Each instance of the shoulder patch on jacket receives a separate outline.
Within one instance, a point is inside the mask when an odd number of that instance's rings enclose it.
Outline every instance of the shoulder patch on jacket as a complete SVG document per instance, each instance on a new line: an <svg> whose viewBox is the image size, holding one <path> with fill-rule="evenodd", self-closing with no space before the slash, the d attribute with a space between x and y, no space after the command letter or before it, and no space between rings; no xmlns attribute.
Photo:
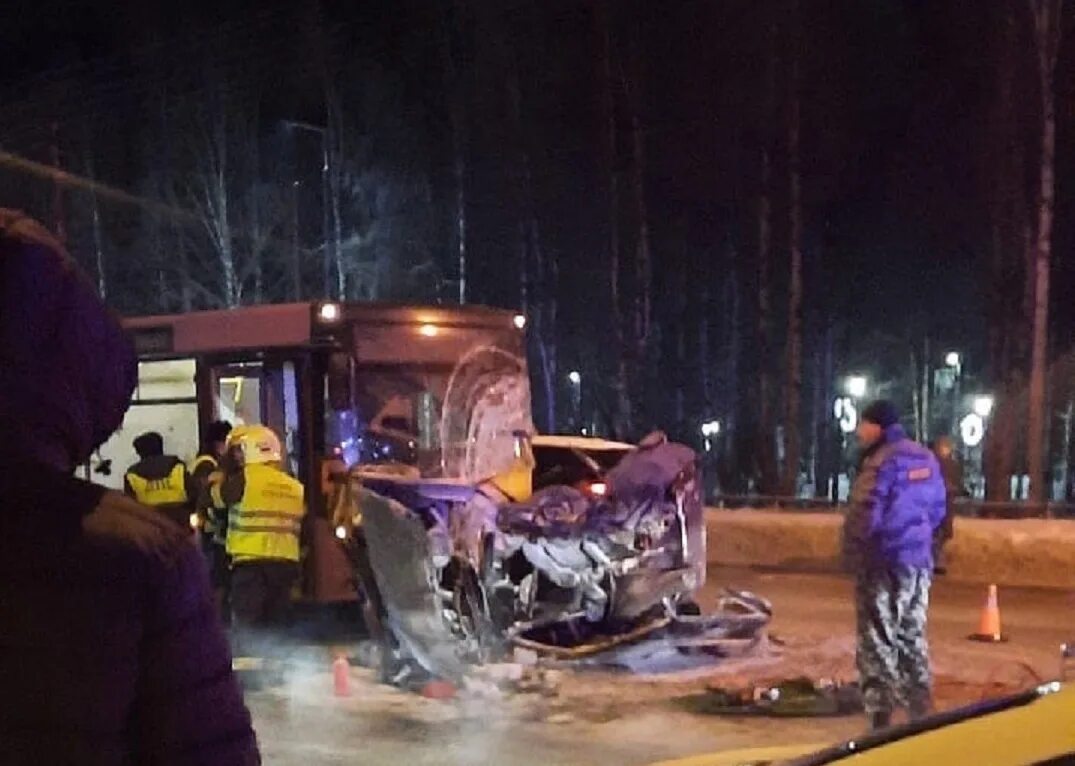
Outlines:
<svg viewBox="0 0 1075 766"><path fill-rule="evenodd" d="M932 468L928 466L909 470L907 476L909 481L923 481L929 479L933 474Z"/></svg>

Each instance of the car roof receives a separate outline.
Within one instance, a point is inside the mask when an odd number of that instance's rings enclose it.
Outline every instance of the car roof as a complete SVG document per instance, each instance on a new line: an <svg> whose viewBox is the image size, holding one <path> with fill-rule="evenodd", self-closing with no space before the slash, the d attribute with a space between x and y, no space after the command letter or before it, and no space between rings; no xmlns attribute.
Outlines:
<svg viewBox="0 0 1075 766"><path fill-rule="evenodd" d="M585 451L631 451L635 449L635 445L592 437L588 437L569 435L550 435L542 434L533 436L531 441L533 446L538 447L563 448Z"/></svg>

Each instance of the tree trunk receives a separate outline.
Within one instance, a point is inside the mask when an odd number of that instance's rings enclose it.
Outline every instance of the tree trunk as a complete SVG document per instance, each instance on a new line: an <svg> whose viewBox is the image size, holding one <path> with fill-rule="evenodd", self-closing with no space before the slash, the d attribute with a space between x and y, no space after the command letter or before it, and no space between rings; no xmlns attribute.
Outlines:
<svg viewBox="0 0 1075 766"><path fill-rule="evenodd" d="M833 383L835 370L835 327L831 317L827 317L823 337L824 349L822 355L822 369L820 385L821 393L819 405L818 434L820 457L815 486L815 497L829 497L829 482L831 478L834 482L838 472L833 448L835 440L831 407L834 397Z"/></svg>
<svg viewBox="0 0 1075 766"><path fill-rule="evenodd" d="M557 407L559 386L558 347L558 317L559 265L556 253L545 250L540 221L537 190L534 178L532 150L533 134L525 113L524 96L516 50L508 44L507 23L502 21L499 25L501 31L497 36L500 58L504 68L506 91L515 139L516 157L516 185L515 196L520 253L520 277L521 297L533 319L530 337L536 348L544 396L544 428L547 433L555 433L558 429Z"/></svg>
<svg viewBox="0 0 1075 766"><path fill-rule="evenodd" d="M323 140L327 143L329 208L328 215L329 233L332 245L332 294L338 301L346 301L349 296L349 281L348 258L344 251L341 209L346 169L345 165L344 124L341 105L334 86L331 82L326 85L326 126Z"/></svg>
<svg viewBox="0 0 1075 766"><path fill-rule="evenodd" d="M1017 410L1025 393L1025 380L1022 373L1028 362L1026 337L1031 333L1034 283L1030 229L1025 188L1025 143L1016 105L1016 95L1021 89L1016 87L1017 59L1025 53L1018 34L1017 1L1004 2L996 22L996 79L993 103L987 122L989 141L985 157L991 234L991 291L987 311L989 330L990 379L996 403L985 436L986 500L1002 501L1011 499L1011 475L1015 473L1018 447ZM1022 279L1023 291L1012 290Z"/></svg>
<svg viewBox="0 0 1075 766"><path fill-rule="evenodd" d="M628 341L626 334L621 277L620 230L620 184L618 156L617 125L615 106L615 81L613 75L614 42L609 0L597 0L595 18L600 44L601 109L605 136L605 157L609 183L607 204L608 224L609 286L617 356L614 382L615 402L614 435L625 439L633 432L633 416L630 395L630 382L628 361L626 356Z"/></svg>
<svg viewBox="0 0 1075 766"><path fill-rule="evenodd" d="M637 220L634 272L634 337L636 362L645 365L651 331L652 301L652 274L648 209L645 190L646 144L640 116L643 107L642 84L642 65L637 28L633 27L629 41L630 45L629 70L622 74L622 88L629 111L632 143L632 157L630 178Z"/></svg>
<svg viewBox="0 0 1075 766"><path fill-rule="evenodd" d="M91 152L87 149L85 157L85 167L87 176L90 181L89 191L91 210L91 219L95 269L98 292L102 300L107 300L107 282L103 238L103 234L98 197L96 191L96 181L94 164Z"/></svg>
<svg viewBox="0 0 1075 766"><path fill-rule="evenodd" d="M912 342L909 352L909 358L912 386L912 404L914 423L914 439L920 443L924 443L923 432L923 412L920 381L921 381L921 368L916 348Z"/></svg>
<svg viewBox="0 0 1075 766"><path fill-rule="evenodd" d="M193 277L190 271L189 254L186 237L182 227L173 217L170 222L173 232L173 239L177 253L177 262L180 274L180 306L183 313L190 313L193 309L192 286Z"/></svg>
<svg viewBox="0 0 1075 766"><path fill-rule="evenodd" d="M458 48L462 45L465 5L465 0L452 0L447 4L448 10L443 26L442 57L446 79L452 137L454 196L453 226L454 232L454 247L457 264L457 294L459 305L465 304L468 299L468 262L467 173L468 128L466 107L468 92Z"/></svg>
<svg viewBox="0 0 1075 766"><path fill-rule="evenodd" d="M52 229L57 240L62 246L67 244L67 231L66 216L64 208L64 201L63 188L57 175L53 181L52 211L54 224ZM59 123L53 122L51 126L52 138L50 149L51 153L51 164L58 171L62 169L61 154L59 143Z"/></svg>
<svg viewBox="0 0 1075 766"><path fill-rule="evenodd" d="M800 470L801 450L802 320L803 281L802 276L802 211L800 161L800 128L799 57L797 34L793 31L788 138L790 256L785 369L784 412L785 454L782 488L783 495L792 496L797 495L797 482ZM793 7L797 10L797 2Z"/></svg>
<svg viewBox="0 0 1075 766"><path fill-rule="evenodd" d="M298 181L293 181L291 187L291 211L292 215L291 226L291 267L292 299L297 302L302 301L303 295L301 256L299 240L298 193Z"/></svg>
<svg viewBox="0 0 1075 766"><path fill-rule="evenodd" d="M775 490L776 476L773 408L773 391L771 367L771 260L772 216L771 178L772 170L770 125L774 109L775 85L776 31L771 25L768 31L765 69L763 106L759 131L762 137L757 215L758 242L757 261L757 312L755 334L755 351L758 362L758 388L757 392L758 412L757 426L758 432L754 448L757 452L757 466L761 493L768 494Z"/></svg>
<svg viewBox="0 0 1075 766"><path fill-rule="evenodd" d="M1061 0L1028 0L1034 23L1034 35L1037 54L1041 109L1041 133L1039 187L1037 194L1037 223L1034 268L1033 324L1027 424L1027 458L1030 481L1030 500L1038 504L1047 500L1045 462L1047 436L1046 425L1046 373L1048 342L1048 305L1055 184L1054 173L1056 132L1054 82L1060 27Z"/></svg>

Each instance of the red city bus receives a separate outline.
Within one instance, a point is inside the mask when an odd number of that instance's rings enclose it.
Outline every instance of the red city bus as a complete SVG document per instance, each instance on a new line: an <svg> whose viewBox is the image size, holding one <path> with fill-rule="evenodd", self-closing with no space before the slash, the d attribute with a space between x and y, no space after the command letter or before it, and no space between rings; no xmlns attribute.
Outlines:
<svg viewBox="0 0 1075 766"><path fill-rule="evenodd" d="M475 408L487 413L511 398L511 421L529 420L529 396L524 353L524 317L510 312L477 306L431 307L322 302L259 306L124 320L139 356L139 385L122 427L101 449L88 468L94 479L121 490L123 473L136 459L131 442L140 433L153 429L164 436L166 450L190 462L196 454L206 426L215 419L268 425L282 438L285 468L307 486L308 510L303 532L303 594L318 603L355 599L352 572L332 533L324 478L327 465L385 463L412 470L419 476L464 476L470 447L481 435L473 424ZM495 389L506 378L516 381L513 396ZM498 415L504 429L518 428Z"/></svg>

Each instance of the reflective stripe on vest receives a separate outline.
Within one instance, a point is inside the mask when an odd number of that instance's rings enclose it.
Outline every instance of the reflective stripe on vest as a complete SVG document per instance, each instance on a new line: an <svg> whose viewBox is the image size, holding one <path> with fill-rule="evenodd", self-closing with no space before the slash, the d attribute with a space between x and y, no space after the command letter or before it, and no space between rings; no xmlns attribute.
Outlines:
<svg viewBox="0 0 1075 766"><path fill-rule="evenodd" d="M206 511L206 519L203 528L203 534L211 538L213 542L222 546L226 544L227 522L226 524L227 508L221 496L221 489L225 476L220 470L214 470L207 478L209 502L210 507Z"/></svg>
<svg viewBox="0 0 1075 766"><path fill-rule="evenodd" d="M134 472L128 472L125 477L133 492L137 501L146 505L157 507L181 505L188 502L186 483L186 469L182 462L177 462L167 477L156 479L148 479Z"/></svg>
<svg viewBox="0 0 1075 766"><path fill-rule="evenodd" d="M197 457L191 467L191 472L196 473L202 465L207 463L211 465L214 471L219 467L219 461L213 456L204 454Z"/></svg>
<svg viewBox="0 0 1075 766"><path fill-rule="evenodd" d="M238 562L261 559L299 561L299 534L304 508L304 490L301 483L279 470L266 465L254 464L244 467L245 487L241 501L230 509L226 545L227 552Z"/></svg>

